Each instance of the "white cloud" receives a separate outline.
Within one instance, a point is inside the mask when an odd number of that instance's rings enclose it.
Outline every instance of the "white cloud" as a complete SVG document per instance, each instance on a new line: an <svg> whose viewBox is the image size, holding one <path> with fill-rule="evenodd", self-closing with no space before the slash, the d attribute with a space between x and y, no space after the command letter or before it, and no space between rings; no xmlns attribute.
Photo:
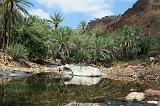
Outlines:
<svg viewBox="0 0 160 106"><path fill-rule="evenodd" d="M111 6L110 2L106 0L36 0L39 2L46 5L51 8L51 7L57 5L55 6L59 6L64 13L79 12L84 13L88 15L90 15L96 18L102 17L106 15L111 15L113 14L111 10L112 7Z"/></svg>
<svg viewBox="0 0 160 106"><path fill-rule="evenodd" d="M38 8L39 9L32 9L30 12L31 15L35 15L45 19L49 19L50 18L49 14L42 9Z"/></svg>

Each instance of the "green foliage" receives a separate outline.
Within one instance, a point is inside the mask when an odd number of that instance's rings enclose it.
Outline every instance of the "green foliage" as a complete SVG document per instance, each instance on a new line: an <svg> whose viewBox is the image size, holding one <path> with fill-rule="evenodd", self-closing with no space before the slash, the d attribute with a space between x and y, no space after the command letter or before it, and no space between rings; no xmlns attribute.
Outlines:
<svg viewBox="0 0 160 106"><path fill-rule="evenodd" d="M89 63L91 60L91 53L90 55L91 51L88 51L90 50L83 48L79 48L81 49L75 49L77 50L73 52L75 53L71 53L73 54L72 61L74 62L85 63Z"/></svg>
<svg viewBox="0 0 160 106"><path fill-rule="evenodd" d="M24 46L20 44L13 44L15 45L11 45L7 48L7 52L11 57L12 55L13 59L17 59L27 57L28 55L28 49Z"/></svg>
<svg viewBox="0 0 160 106"><path fill-rule="evenodd" d="M105 32L102 27L98 26L97 26L91 30L91 35L96 37L105 35Z"/></svg>
<svg viewBox="0 0 160 106"><path fill-rule="evenodd" d="M88 43L90 38L91 37L85 34L81 35L80 33L74 33L74 36L71 37L70 42L71 42L75 45L72 47L71 54L71 58L73 62L87 63L90 62L91 58L91 53L89 52L91 52L88 48Z"/></svg>
<svg viewBox="0 0 160 106"><path fill-rule="evenodd" d="M49 37L49 32L49 28L44 21L38 18L38 17L31 16L29 17L24 19L24 20L23 24L19 24L21 25L15 27L13 32L13 36L11 38L11 42L14 43L18 43L16 42L20 43L28 48L29 52L29 57L39 57L46 56L48 52L48 50L46 44L45 45L46 41L50 38L46 38ZM48 36L46 36L47 34Z"/></svg>
<svg viewBox="0 0 160 106"><path fill-rule="evenodd" d="M51 15L50 19L51 17L51 19L47 21L49 22L53 24L54 24L55 28L58 28L60 23L64 20L63 16L59 13L53 13L55 14Z"/></svg>
<svg viewBox="0 0 160 106"><path fill-rule="evenodd" d="M156 34L158 35L152 36L151 35L150 40L149 43L150 41L149 48L150 46L150 51L160 51L160 34Z"/></svg>
<svg viewBox="0 0 160 106"><path fill-rule="evenodd" d="M139 28L132 26L134 27L123 26L120 31L116 36L117 36L117 42L119 46L121 52L122 58L123 59L130 59L138 56L138 54L144 52L144 48L146 48L145 42L146 38Z"/></svg>
<svg viewBox="0 0 160 106"><path fill-rule="evenodd" d="M2 26L3 32L1 33L4 33L0 36L3 38L0 38L0 48L4 50L3 51L5 51L5 49L9 46L11 34L12 34L13 29L12 29L15 23L16 23L16 24L21 22L22 14L22 13L24 14L28 14L27 9L26 11L26 7L30 7L33 5L29 2L27 1L29 0L3 0L1 3L0 11L2 16L2 24L3 28Z"/></svg>
<svg viewBox="0 0 160 106"><path fill-rule="evenodd" d="M81 21L78 27L79 29L79 33L82 34L86 33L87 22L85 21Z"/></svg>
<svg viewBox="0 0 160 106"><path fill-rule="evenodd" d="M70 40L74 33L73 33L72 29L71 29L68 27L61 27L63 28L58 28L53 30L52 33L53 37L52 35L53 42L50 44L50 48L54 50L50 50L53 51L52 55L54 56L52 57L59 58L66 60L70 58L70 54L71 50L74 45L71 41L70 43Z"/></svg>
<svg viewBox="0 0 160 106"><path fill-rule="evenodd" d="M113 60L111 59L115 58L114 53L115 55L114 50L116 51L115 45L114 44L114 40L112 38L108 37L104 37L98 36L100 37L94 37L90 38L88 43L88 47L91 51L93 61L96 62L104 61Z"/></svg>
<svg viewBox="0 0 160 106"><path fill-rule="evenodd" d="M68 27L58 27L63 20L64 19L60 13L55 13L52 17L51 15L51 20L40 19L39 17L35 16L31 16L25 17L17 11L13 11L16 13L13 17L21 17L16 19L19 21L12 26L10 41L10 45L7 49L8 54L9 54L16 59L22 57L28 56L29 58L34 57L46 57L44 56L52 57L55 59L61 59L66 62L69 61L81 63L97 63L102 62L107 63L116 60L128 60L138 58L142 54L146 54L150 46L150 50L160 50L160 33L154 37L149 38L144 35L140 29L134 26L131 27L127 26L123 26L118 32L114 33L107 33L105 27L99 26L95 27L89 32L86 31L87 22L81 21L79 26L79 30L74 30ZM3 26L2 22L3 18L0 13L0 35L3 31ZM48 22L49 22L55 26L54 30Z"/></svg>
<svg viewBox="0 0 160 106"><path fill-rule="evenodd" d="M107 33L109 34L103 33L105 32L98 28L93 29L90 34L83 34L74 32L73 30L67 27L59 28L53 30L52 35L52 43L50 43L50 48L55 59L56 58L60 58L66 61L67 60L78 62L90 63L95 62L93 63L106 62L110 62L114 60L129 59L137 58L139 55L144 53L144 48L147 48L146 43L146 39L147 37L143 35L143 33L136 27L132 27L124 26L120 31L114 35Z"/></svg>

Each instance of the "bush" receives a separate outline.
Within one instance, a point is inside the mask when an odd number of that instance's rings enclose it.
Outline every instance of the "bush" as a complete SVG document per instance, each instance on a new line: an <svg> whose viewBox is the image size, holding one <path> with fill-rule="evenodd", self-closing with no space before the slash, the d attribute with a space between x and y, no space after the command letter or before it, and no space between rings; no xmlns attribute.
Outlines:
<svg viewBox="0 0 160 106"><path fill-rule="evenodd" d="M146 51L148 48L147 37L142 33L140 29L136 27L132 27L124 26L119 32L115 34L111 33L102 33L98 28L91 31L93 32L89 34L84 34L82 35L78 34L71 37L70 37L68 41L74 45L76 45L70 48L70 58L76 62L85 62L90 63L95 62L93 63L106 62L110 62L116 60L128 60L132 59L137 58L142 54L146 53Z"/></svg>
<svg viewBox="0 0 160 106"><path fill-rule="evenodd" d="M14 44L10 45L7 49L7 53L12 57L14 58L12 59L17 59L27 57L28 55L28 51L26 47L20 44Z"/></svg>
<svg viewBox="0 0 160 106"><path fill-rule="evenodd" d="M150 46L150 51L160 51L160 34L156 34L158 35L152 36L150 37L150 41L149 48Z"/></svg>
<svg viewBox="0 0 160 106"><path fill-rule="evenodd" d="M144 48L145 50L146 48L147 47L145 41L146 43L146 38L144 34L143 34L139 28L132 26L134 27L124 26L123 26L120 31L116 36L117 36L117 44L120 46L117 48L120 48L121 55L122 59L130 59L135 58L140 54L144 52Z"/></svg>
<svg viewBox="0 0 160 106"><path fill-rule="evenodd" d="M48 49L46 45L46 41L48 41L50 32L49 29L49 28L45 22L45 21L42 20L37 17L33 17L31 16L29 17L24 19L24 23L21 25L14 27L13 28L11 39L11 43L15 44L16 43L22 44L23 45L28 48L29 53L29 57L43 57L47 55L48 51Z"/></svg>
<svg viewBox="0 0 160 106"><path fill-rule="evenodd" d="M71 37L74 35L73 30L68 27L61 27L63 28L58 28L53 30L52 35L53 35L52 37L53 41L54 42L50 43L50 52L51 50L53 54L51 55L55 58L60 58L64 60L68 60L70 59L71 49L72 49L74 45L73 42L70 42ZM53 51L54 48L54 53Z"/></svg>
<svg viewBox="0 0 160 106"><path fill-rule="evenodd" d="M88 48L91 52L91 54L93 62L108 61L110 61L116 58L115 53L116 55L117 49L116 45L113 39L111 38L113 37L104 37L98 36L100 37L91 37L89 40L87 49Z"/></svg>
<svg viewBox="0 0 160 106"><path fill-rule="evenodd" d="M91 61L91 56L90 51L84 48L79 48L81 49L76 49L78 50L74 51L72 59L73 62L86 63L90 63Z"/></svg>

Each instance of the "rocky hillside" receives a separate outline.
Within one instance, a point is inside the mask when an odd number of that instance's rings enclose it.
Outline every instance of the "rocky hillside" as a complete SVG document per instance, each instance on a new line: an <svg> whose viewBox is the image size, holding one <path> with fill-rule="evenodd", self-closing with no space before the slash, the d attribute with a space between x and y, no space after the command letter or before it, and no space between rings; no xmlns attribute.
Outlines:
<svg viewBox="0 0 160 106"><path fill-rule="evenodd" d="M108 18L104 18L89 22L89 25L87 25L91 28L96 27L94 26L99 25L105 27L105 30L110 31L114 31L118 30L121 26L126 25L135 25L139 27L147 34L152 35L150 34L155 34L159 32L160 32L160 0L138 0L133 6L133 7L128 9L121 17L115 18L110 21Z"/></svg>
<svg viewBox="0 0 160 106"><path fill-rule="evenodd" d="M106 29L107 27L108 26L109 26L119 21L122 15L117 15L119 16L106 16L100 19L98 18L94 20L91 20L88 24L88 25L87 29L90 30L88 29L93 29L95 27L100 27Z"/></svg>

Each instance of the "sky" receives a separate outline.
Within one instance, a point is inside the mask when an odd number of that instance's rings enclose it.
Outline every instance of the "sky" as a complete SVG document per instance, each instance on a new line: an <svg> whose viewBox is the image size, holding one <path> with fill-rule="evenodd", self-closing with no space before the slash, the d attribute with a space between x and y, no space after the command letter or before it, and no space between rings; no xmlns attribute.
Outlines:
<svg viewBox="0 0 160 106"><path fill-rule="evenodd" d="M39 16L39 17L47 19L50 19L50 16L54 14L55 12L59 12L63 15L64 19L64 20L61 24L61 26L69 26L75 29L82 20L88 22L91 20L94 20L95 18L99 18L110 15L114 15L123 14L127 9L132 7L132 5L138 0L29 0L34 6L32 7L28 10L30 14Z"/></svg>

